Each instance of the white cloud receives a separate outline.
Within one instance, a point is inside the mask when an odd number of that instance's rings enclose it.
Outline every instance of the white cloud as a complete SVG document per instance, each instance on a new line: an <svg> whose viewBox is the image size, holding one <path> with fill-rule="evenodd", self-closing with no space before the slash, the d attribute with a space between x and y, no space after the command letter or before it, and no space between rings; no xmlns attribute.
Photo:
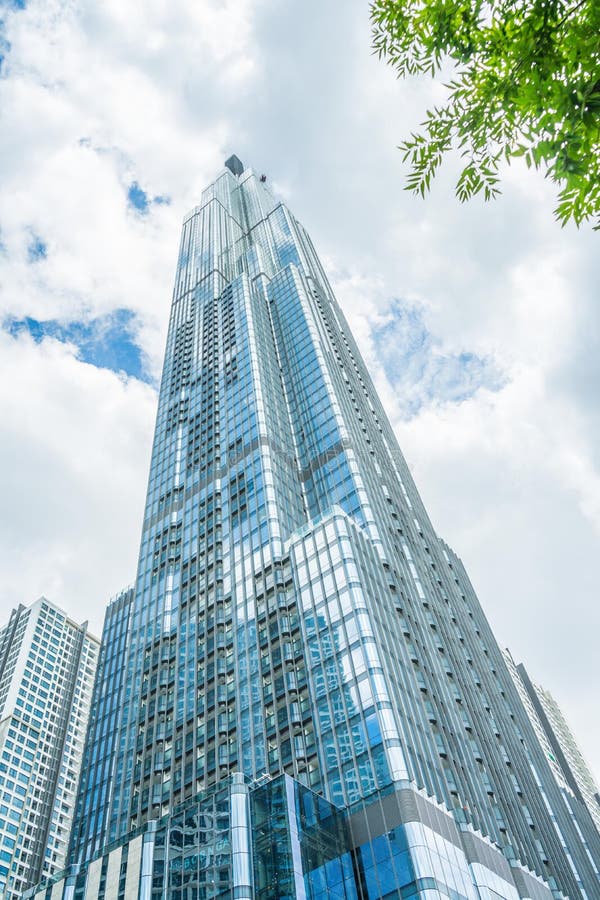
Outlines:
<svg viewBox="0 0 600 900"><path fill-rule="evenodd" d="M134 578L143 507L145 482L149 460L156 401L155 391L134 379L126 379L78 360L72 347L48 338L37 345L27 336L12 338L0 331L0 488L4 513L0 519L3 616L14 603L28 603L42 594L67 608L74 617L89 618L97 634L101 627L103 608L109 597Z"/></svg>

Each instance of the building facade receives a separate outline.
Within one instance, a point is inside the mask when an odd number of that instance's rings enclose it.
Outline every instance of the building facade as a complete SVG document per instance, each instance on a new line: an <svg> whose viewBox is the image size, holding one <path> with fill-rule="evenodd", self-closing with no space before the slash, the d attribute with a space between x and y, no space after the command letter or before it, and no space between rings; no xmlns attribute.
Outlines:
<svg viewBox="0 0 600 900"><path fill-rule="evenodd" d="M523 664L519 664L519 673L525 684L555 753L566 773L567 778L573 790L587 806L598 830L600 831L600 790L559 705L551 693L538 684L531 681Z"/></svg>
<svg viewBox="0 0 600 900"><path fill-rule="evenodd" d="M42 598L29 607L20 606L12 612L8 623L0 632L0 897L10 900L21 896L23 890L43 877L50 877L65 867L70 829L73 817L98 652L99 642L87 632L87 623L79 625L46 599Z"/></svg>
<svg viewBox="0 0 600 900"><path fill-rule="evenodd" d="M105 616L96 676L92 698L75 816L70 838L71 846L78 848L79 859L88 859L98 854L106 841L107 820L113 789L113 764L118 735L118 724L126 688L123 662L133 599L133 588L123 591L109 603Z"/></svg>
<svg viewBox="0 0 600 900"><path fill-rule="evenodd" d="M232 849L238 790L276 792L276 783L342 811L344 823L334 863L337 897L409 897L466 899L600 897L598 834L569 811L463 566L435 533L340 307L336 301L307 232L258 177L233 156L184 222L160 393L136 583L125 617L118 706L107 731L91 728L86 753L91 775L84 777L73 835L70 875L38 890L55 900L62 895L109 900L150 896L150 880L170 898L336 896L313 860L295 851L250 873L235 864L235 851L218 893L214 873L184 892L153 872L150 848L143 863L142 837L129 883L123 849L200 798L221 797ZM274 843L250 798L245 850L255 861L262 836ZM108 779L112 787L102 800L93 800L94 785ZM284 892L278 875L290 865L296 875ZM326 828L315 824L315 841L326 841Z"/></svg>
<svg viewBox="0 0 600 900"><path fill-rule="evenodd" d="M492 844L469 829L459 828L443 809L409 785L389 795L372 799L368 810L342 810L288 775L266 776L251 783L240 773L234 773L205 793L197 794L159 819L151 820L108 846L85 865L75 867L25 893L24 900L92 900L161 900L165 898L217 900L278 900L296 898L315 900L360 900L371 897L438 899L442 897L493 900L497 898L543 900L551 895L541 879L521 867L511 867Z"/></svg>
<svg viewBox="0 0 600 900"><path fill-rule="evenodd" d="M509 668L516 682L524 704L540 740L544 746L556 779L575 797L586 806L598 831L600 832L600 792L590 769L558 704L550 692L533 682L523 664L515 664L508 651L504 651L508 657Z"/></svg>

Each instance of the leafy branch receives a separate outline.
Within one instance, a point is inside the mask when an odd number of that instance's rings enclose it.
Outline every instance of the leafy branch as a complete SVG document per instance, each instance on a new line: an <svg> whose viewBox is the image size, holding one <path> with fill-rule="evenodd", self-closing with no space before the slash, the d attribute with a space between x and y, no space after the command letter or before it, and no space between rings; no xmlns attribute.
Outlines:
<svg viewBox="0 0 600 900"><path fill-rule="evenodd" d="M499 164L521 156L529 167L543 168L559 190L555 215L563 225L572 219L577 225L592 218L600 229L600 4L595 0L580 0L570 6L563 0L374 0L371 9L374 51L394 67L400 77L427 75L433 77L450 66L454 71L445 103L428 111L419 131L401 143L400 148L410 168L406 189L425 196L446 154L456 148L465 161L456 184L456 195L462 203L481 192L487 201L499 194Z"/></svg>

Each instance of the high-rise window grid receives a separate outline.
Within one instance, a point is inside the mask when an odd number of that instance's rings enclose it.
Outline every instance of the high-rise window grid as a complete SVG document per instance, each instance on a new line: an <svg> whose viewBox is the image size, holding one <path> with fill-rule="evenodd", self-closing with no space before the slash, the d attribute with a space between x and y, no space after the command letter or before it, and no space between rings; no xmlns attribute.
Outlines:
<svg viewBox="0 0 600 900"><path fill-rule="evenodd" d="M73 813L99 642L87 634L86 626L79 626L43 598L30 607L14 609L8 624L0 633L0 714L3 724L0 741L0 895L8 899L20 897L23 890L43 876L51 875L64 868L67 857L68 840Z"/></svg>

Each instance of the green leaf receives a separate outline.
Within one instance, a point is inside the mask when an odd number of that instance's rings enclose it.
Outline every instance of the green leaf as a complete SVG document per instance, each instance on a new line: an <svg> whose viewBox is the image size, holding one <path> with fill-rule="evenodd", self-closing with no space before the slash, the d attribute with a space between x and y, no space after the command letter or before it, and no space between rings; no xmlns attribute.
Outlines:
<svg viewBox="0 0 600 900"><path fill-rule="evenodd" d="M446 154L456 149L468 161L456 185L457 196L462 202L481 191L487 200L499 194L497 171L500 159L524 158L527 167L543 167L560 191L555 215L560 222L600 220L600 3L596 0L576 0L569 6L566 0L375 0L371 7L374 50L403 77L426 72L434 75L443 68L447 102L428 111L420 133L399 145L405 161L411 168L406 187L424 196Z"/></svg>

